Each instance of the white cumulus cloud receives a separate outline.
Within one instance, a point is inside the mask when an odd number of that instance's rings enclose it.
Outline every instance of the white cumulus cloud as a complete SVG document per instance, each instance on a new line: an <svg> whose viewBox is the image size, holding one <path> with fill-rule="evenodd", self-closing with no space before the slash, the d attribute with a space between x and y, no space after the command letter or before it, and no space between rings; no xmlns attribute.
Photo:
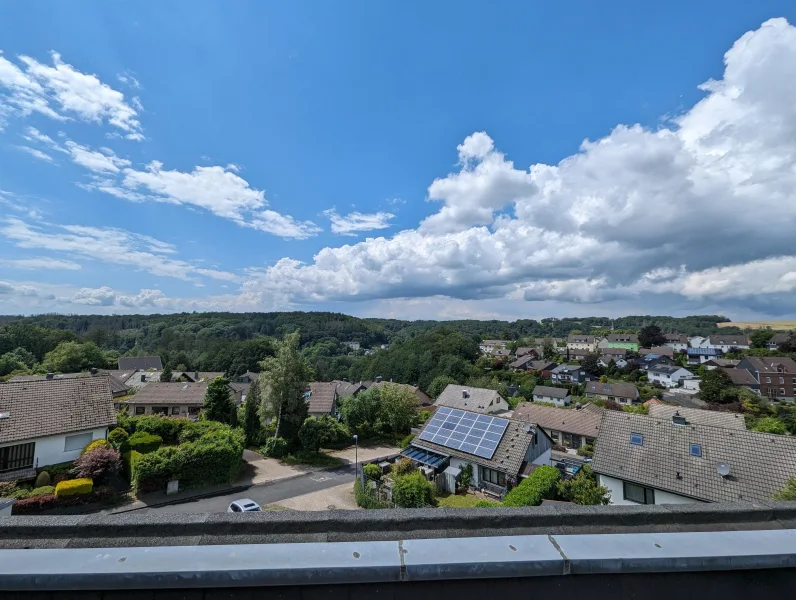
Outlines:
<svg viewBox="0 0 796 600"><path fill-rule="evenodd" d="M369 213L353 212L343 216L339 215L335 209L329 209L323 212L330 220L332 233L340 235L353 236L359 232L383 229L390 227L389 221L396 216L391 213L385 212Z"/></svg>

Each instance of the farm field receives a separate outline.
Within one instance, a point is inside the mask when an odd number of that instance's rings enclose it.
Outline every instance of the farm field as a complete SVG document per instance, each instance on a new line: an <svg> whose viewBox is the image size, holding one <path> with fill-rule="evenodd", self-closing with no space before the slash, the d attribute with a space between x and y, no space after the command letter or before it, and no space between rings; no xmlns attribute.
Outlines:
<svg viewBox="0 0 796 600"><path fill-rule="evenodd" d="M731 322L717 323L717 327L737 327L743 329L757 329L769 327L775 330L789 331L796 328L796 320L786 320L782 321L770 321L748 322Z"/></svg>

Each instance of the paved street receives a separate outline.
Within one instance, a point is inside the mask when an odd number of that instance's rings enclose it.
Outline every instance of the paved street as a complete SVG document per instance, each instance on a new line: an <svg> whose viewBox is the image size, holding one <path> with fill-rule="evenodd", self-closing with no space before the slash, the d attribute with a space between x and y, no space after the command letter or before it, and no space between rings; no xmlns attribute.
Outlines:
<svg viewBox="0 0 796 600"><path fill-rule="evenodd" d="M319 491L347 483L353 484L355 473L355 466L351 464L335 469L310 472L293 478L260 485L254 485L245 491L227 495L189 501L180 504L158 507L145 508L135 512L140 513L190 513L225 512L231 501L244 497L252 499L262 506L290 498Z"/></svg>

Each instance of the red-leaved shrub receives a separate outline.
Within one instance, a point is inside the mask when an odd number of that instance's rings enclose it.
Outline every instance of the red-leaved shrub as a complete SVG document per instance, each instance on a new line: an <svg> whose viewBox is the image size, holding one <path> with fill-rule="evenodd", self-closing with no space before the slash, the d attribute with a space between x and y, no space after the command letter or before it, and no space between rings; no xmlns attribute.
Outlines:
<svg viewBox="0 0 796 600"><path fill-rule="evenodd" d="M95 449L90 452L79 457L75 462L75 467L72 472L78 478L90 478L96 481L118 472L121 468L121 459L119 451L114 449L100 447Z"/></svg>

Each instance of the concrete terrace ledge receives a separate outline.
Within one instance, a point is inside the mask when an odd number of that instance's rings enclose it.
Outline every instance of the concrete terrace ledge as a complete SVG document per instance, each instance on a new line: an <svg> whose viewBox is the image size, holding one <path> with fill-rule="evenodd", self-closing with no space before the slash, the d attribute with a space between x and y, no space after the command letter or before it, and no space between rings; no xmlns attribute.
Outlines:
<svg viewBox="0 0 796 600"><path fill-rule="evenodd" d="M77 516L21 516L0 518L0 549L94 548L336 542L383 541L528 535L559 535L694 532L796 529L796 502L756 502L751 503L615 506L584 506L563 504L535 507L489 509L413 509L306 512L291 511L238 514L230 513L196 514L170 513L149 513L97 514Z"/></svg>

